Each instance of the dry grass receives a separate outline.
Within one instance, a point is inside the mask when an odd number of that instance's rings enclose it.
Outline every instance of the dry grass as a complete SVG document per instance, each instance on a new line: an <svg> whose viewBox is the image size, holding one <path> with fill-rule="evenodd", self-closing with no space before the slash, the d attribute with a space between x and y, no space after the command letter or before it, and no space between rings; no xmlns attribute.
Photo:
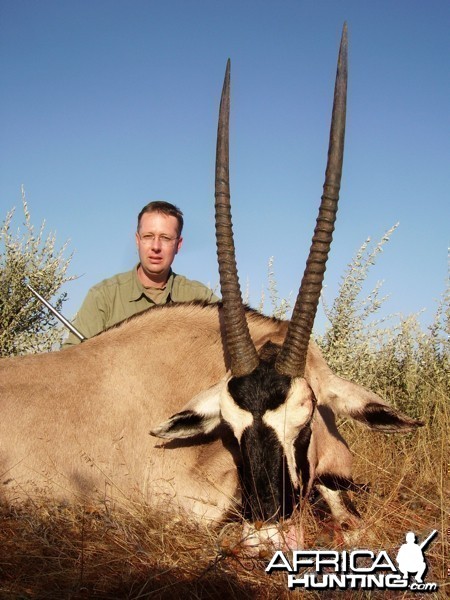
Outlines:
<svg viewBox="0 0 450 600"><path fill-rule="evenodd" d="M225 528L225 536L221 538L217 533L196 527L161 514L156 515L147 510L135 511L133 515L121 513L111 514L75 507L68 508L27 506L19 510L3 509L2 517L0 573L1 577L0 592L1 598L134 598L251 598L258 589L265 590L260 575L264 564L240 560L234 553L233 545L237 539L239 527L232 525Z"/></svg>

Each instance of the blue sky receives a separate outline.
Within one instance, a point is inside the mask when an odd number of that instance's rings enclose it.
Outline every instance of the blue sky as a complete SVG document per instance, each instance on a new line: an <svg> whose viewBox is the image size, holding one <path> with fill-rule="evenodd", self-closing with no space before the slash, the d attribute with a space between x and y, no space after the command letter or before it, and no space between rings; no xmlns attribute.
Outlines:
<svg viewBox="0 0 450 600"><path fill-rule="evenodd" d="M274 255L276 277L281 298L297 292L311 238L323 184L337 53L343 21L349 22L349 86L346 144L340 206L332 250L327 270L325 297L331 304L346 266L367 236L377 241L396 221L401 223L370 275L369 288L384 279L383 293L391 295L383 313L415 313L426 307L423 322L430 322L447 276L447 249L449 244L450 136L450 3L445 0L321 1L217 0L0 0L0 70L2 93L0 99L0 220L13 205L21 216L20 185L24 184L33 221L37 227L44 218L61 245L68 239L74 255L69 272L80 277L64 286L70 297L63 310L72 318L91 285L136 264L134 233L137 212L150 200L164 199L179 205L185 214L184 246L174 265L176 271L214 286L218 283L213 226L215 140L219 99L227 57L232 62L231 188L239 271L242 285L250 283L250 304L257 305L267 278L267 260ZM317 329L324 328L324 316L318 317Z"/></svg>

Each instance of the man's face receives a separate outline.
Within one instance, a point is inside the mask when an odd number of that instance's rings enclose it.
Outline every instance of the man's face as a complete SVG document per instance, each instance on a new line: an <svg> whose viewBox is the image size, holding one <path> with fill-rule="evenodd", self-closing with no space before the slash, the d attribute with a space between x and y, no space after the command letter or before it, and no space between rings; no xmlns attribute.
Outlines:
<svg viewBox="0 0 450 600"><path fill-rule="evenodd" d="M160 278L165 276L167 278L170 268L175 257L182 244L182 238L178 236L178 222L176 217L167 215L157 212L143 213L140 221L139 230L136 234L136 241L141 265L144 272L150 278L155 277Z"/></svg>

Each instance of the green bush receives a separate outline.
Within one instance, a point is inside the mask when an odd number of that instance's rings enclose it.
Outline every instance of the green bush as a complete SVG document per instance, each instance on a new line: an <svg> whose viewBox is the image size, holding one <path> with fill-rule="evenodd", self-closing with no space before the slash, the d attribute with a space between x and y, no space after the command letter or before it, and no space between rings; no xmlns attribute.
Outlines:
<svg viewBox="0 0 450 600"><path fill-rule="evenodd" d="M15 234L12 230L15 208L8 212L0 230L0 356L8 356L36 352L48 351L59 346L65 330L41 303L33 296L26 286L27 282L60 311L67 294L58 292L61 286L74 277L67 277L66 273L72 256L64 259L67 243L59 250L55 249L56 239L54 233L50 233L44 238L45 220L41 226L39 232L35 234L23 188L22 199L24 218L24 232L18 227Z"/></svg>
<svg viewBox="0 0 450 600"><path fill-rule="evenodd" d="M364 299L360 298L370 267L397 226L389 230L378 244L371 246L368 239L362 246L349 266L342 280L338 294L331 307L325 310L330 323L324 335L317 339L331 368L339 375L362 384L380 394L412 416L431 414L435 409L433 401L427 399L433 398L438 402L440 395L435 392L440 389L448 398L450 384L449 372L450 364L450 288L448 284L439 304L432 324L425 331L421 326L417 315L397 318L395 323L392 317L376 320L376 314L386 298L380 298L380 284Z"/></svg>

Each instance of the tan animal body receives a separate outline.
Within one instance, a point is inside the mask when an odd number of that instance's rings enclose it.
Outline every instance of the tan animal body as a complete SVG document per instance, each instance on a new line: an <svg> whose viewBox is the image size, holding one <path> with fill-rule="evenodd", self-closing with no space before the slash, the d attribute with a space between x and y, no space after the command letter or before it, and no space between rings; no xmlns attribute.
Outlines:
<svg viewBox="0 0 450 600"><path fill-rule="evenodd" d="M345 528L358 526L359 517L342 503L341 490L352 489L351 455L335 424L335 415L347 415L381 431L409 430L421 424L395 411L373 393L334 375L310 338L335 222L343 156L347 68L347 42L344 28L339 57L324 191L306 269L290 323L280 322L244 309L238 281L231 222L228 165L228 129L230 90L229 64L226 72L219 117L216 169L216 234L223 306L175 305L150 310L74 348L47 355L0 360L0 487L10 501L42 493L54 498L96 498L102 501L139 502L173 507L205 521L219 521L239 505L245 521L245 540L256 550L269 539L277 546L298 547L303 535L290 522L281 529L278 524L292 515L302 496L316 486L330 506L333 515ZM150 438L150 432L166 442Z"/></svg>
<svg viewBox="0 0 450 600"><path fill-rule="evenodd" d="M221 308L215 305L181 304L152 309L80 345L59 352L0 360L0 494L10 502L43 495L64 501L138 502L180 509L206 521L223 519L228 511L242 503L237 466L241 461L238 448L220 416L220 395L229 380L229 359L224 342ZM335 478L337 483L351 482L351 454L336 431L330 409L363 419L366 406L379 406L396 421L395 413L374 394L333 374L325 362L317 346L311 341L306 362L305 387L313 393L320 409L314 411L311 440L308 447L309 478L305 481L305 491L317 483L340 521L356 522L339 500L339 493L320 484L320 477ZM198 438L196 445L188 441L161 443L148 432L190 402L189 409L204 417L201 423L184 425L166 437L185 437L215 430L210 439ZM258 351L268 342L281 344L289 324L248 311L247 315L252 338ZM288 458L290 470L302 476L294 461ZM402 423L407 429L415 423L407 419Z"/></svg>

